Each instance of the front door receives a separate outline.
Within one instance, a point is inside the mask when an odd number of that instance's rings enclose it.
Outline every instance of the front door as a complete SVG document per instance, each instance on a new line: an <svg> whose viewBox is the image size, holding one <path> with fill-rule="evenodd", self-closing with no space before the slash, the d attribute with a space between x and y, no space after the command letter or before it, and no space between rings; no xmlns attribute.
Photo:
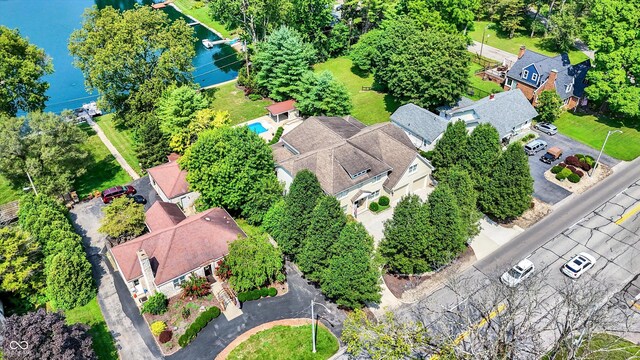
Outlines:
<svg viewBox="0 0 640 360"><path fill-rule="evenodd" d="M212 270L211 265L207 265L204 269L205 278L206 277L211 276L212 274Z"/></svg>

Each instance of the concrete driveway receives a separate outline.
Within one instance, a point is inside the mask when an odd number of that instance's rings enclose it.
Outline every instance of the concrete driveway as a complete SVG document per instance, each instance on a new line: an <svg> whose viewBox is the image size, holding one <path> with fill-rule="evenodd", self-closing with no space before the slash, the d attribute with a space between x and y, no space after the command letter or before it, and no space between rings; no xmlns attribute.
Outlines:
<svg viewBox="0 0 640 360"><path fill-rule="evenodd" d="M553 205L569 196L571 192L549 181L544 177L544 173L553 166L559 163L568 156L573 155L577 153L591 156L597 158L599 151L563 135L558 133L552 136L533 130L539 135L539 139L546 141L549 147L558 146L563 150L563 157L550 165L542 162L538 159L545 153L542 150L535 155L529 157L529 161L531 173L534 180L534 196L544 202ZM604 164L611 167L619 163L619 161L603 153L600 161Z"/></svg>

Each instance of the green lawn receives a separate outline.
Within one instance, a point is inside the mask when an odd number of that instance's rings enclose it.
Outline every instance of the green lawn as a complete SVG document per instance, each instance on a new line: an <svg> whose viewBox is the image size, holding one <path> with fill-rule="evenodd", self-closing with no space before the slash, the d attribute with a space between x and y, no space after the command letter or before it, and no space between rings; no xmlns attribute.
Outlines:
<svg viewBox="0 0 640 360"><path fill-rule="evenodd" d="M595 334L589 343L583 344L581 348L577 351L577 355L584 359L593 360L625 360L640 357L640 347L632 342L616 336L604 333L599 334ZM566 354L559 354L555 358L559 360L563 360L567 359ZM588 354L584 353L584 348L588 349ZM542 358L546 360L550 357L546 356Z"/></svg>
<svg viewBox="0 0 640 360"><path fill-rule="evenodd" d="M77 179L75 183L75 188L80 198L84 198L92 192L96 190L102 190L113 186L125 184L132 180L130 176L125 172L92 129L86 124L78 125L90 136L82 146L89 152L89 161L86 173Z"/></svg>
<svg viewBox="0 0 640 360"><path fill-rule="evenodd" d="M183 13L197 19L198 21L215 30L225 38L230 38L232 31L228 30L224 25L211 18L209 14L209 8L205 1L189 0L173 0L173 3L178 6Z"/></svg>
<svg viewBox="0 0 640 360"><path fill-rule="evenodd" d="M207 92L213 93L214 100L210 102L211 107L216 110L225 110L230 113L231 121L233 125L257 118L268 114L265 107L273 103L268 100L260 100L252 101L245 97L243 91L237 88L235 81L221 86L208 89Z"/></svg>
<svg viewBox="0 0 640 360"><path fill-rule="evenodd" d="M372 75L365 76L357 74L352 71L352 61L344 56L339 58L331 59L324 63L316 64L314 68L316 72L327 70L333 73L334 76L346 86L352 98L353 104L353 108L351 115L368 125L389 121L389 117L401 104L395 98L390 95L372 90L363 90L363 87L372 87L374 81Z"/></svg>
<svg viewBox="0 0 640 360"><path fill-rule="evenodd" d="M469 33L470 37L475 41L482 42L482 37L485 27L489 26L485 32L484 44L509 52L513 54L518 54L521 45L525 45L528 49L550 56L554 56L558 54L546 45L543 38L537 36L533 38L524 33L516 33L512 39L509 39L507 35L497 31L492 22L484 21L476 21L474 24L474 30ZM573 50L569 52L569 57L572 64L577 64L589 58L585 54L577 50Z"/></svg>
<svg viewBox="0 0 640 360"><path fill-rule="evenodd" d="M113 114L108 114L94 119L98 124L107 137L120 153L128 164L139 174L142 174L142 170L135 152L134 147L133 130L129 129L121 129L116 126L113 121Z"/></svg>
<svg viewBox="0 0 640 360"><path fill-rule="evenodd" d="M597 117L593 115L577 114L565 112L554 123L558 128L560 133L590 146L597 150L601 148L608 131L613 130L622 130L623 134L612 134L607 142L604 152L613 157L622 160L628 161L640 156L640 126L632 124L634 122L610 118L603 116Z"/></svg>
<svg viewBox="0 0 640 360"><path fill-rule="evenodd" d="M275 360L285 359L314 360L327 359L337 352L338 348L338 343L336 338L327 330L321 326L317 327L316 346L317 350L316 354L312 353L311 325L292 327L284 326L276 326L270 329L262 331L252 336L247 340L242 343L231 352L227 359L232 360L240 359L245 360L262 360L266 359Z"/></svg>
<svg viewBox="0 0 640 360"><path fill-rule="evenodd" d="M65 313L68 324L82 323L90 326L89 333L93 340L93 348L97 355L99 360L118 360L118 354L112 337L109 331L96 298L84 306L72 309Z"/></svg>
<svg viewBox="0 0 640 360"><path fill-rule="evenodd" d="M19 199L19 198L23 193L22 189L14 188L10 182L4 177L0 175L0 205ZM27 184L24 185L27 186Z"/></svg>
<svg viewBox="0 0 640 360"><path fill-rule="evenodd" d="M503 91L502 87L495 82L482 80L480 77L475 75L475 71L476 72L482 69L482 66L474 62L470 62L470 69L469 73L470 79L470 85L475 91L473 95L468 94L467 96L473 100L478 100L489 95L491 93L497 93Z"/></svg>

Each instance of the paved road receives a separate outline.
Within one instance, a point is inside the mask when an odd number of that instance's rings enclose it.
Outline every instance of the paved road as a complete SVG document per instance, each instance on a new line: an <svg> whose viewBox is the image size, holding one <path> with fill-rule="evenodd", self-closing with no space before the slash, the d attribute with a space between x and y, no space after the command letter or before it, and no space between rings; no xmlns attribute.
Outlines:
<svg viewBox="0 0 640 360"><path fill-rule="evenodd" d="M102 130L99 125L92 120L87 120L88 123L97 134L101 140L115 158L122 168L130 175L132 179L136 180L140 178L140 177L126 161L115 147L111 142L106 136Z"/></svg>
<svg viewBox="0 0 640 360"><path fill-rule="evenodd" d="M468 51L476 54L480 54L482 48L482 56L491 59L495 60L502 63L506 58L506 62L510 65L514 64L518 59L516 54L513 54L485 44L484 43L484 47L480 42L475 41L470 45L468 47Z"/></svg>

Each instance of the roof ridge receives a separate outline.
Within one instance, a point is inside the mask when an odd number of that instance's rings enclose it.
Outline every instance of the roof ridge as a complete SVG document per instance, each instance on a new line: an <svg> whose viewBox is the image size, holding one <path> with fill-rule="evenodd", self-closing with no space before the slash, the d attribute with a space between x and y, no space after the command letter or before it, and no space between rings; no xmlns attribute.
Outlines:
<svg viewBox="0 0 640 360"><path fill-rule="evenodd" d="M156 273L154 277L154 281L155 283L155 279L160 277L160 275L163 271L160 270L164 270L164 265L160 264L165 264L170 252L173 245L176 232L176 228L172 228L173 231L170 237L167 241L169 243L167 247L161 262L157 260L158 261L158 265L156 269Z"/></svg>

